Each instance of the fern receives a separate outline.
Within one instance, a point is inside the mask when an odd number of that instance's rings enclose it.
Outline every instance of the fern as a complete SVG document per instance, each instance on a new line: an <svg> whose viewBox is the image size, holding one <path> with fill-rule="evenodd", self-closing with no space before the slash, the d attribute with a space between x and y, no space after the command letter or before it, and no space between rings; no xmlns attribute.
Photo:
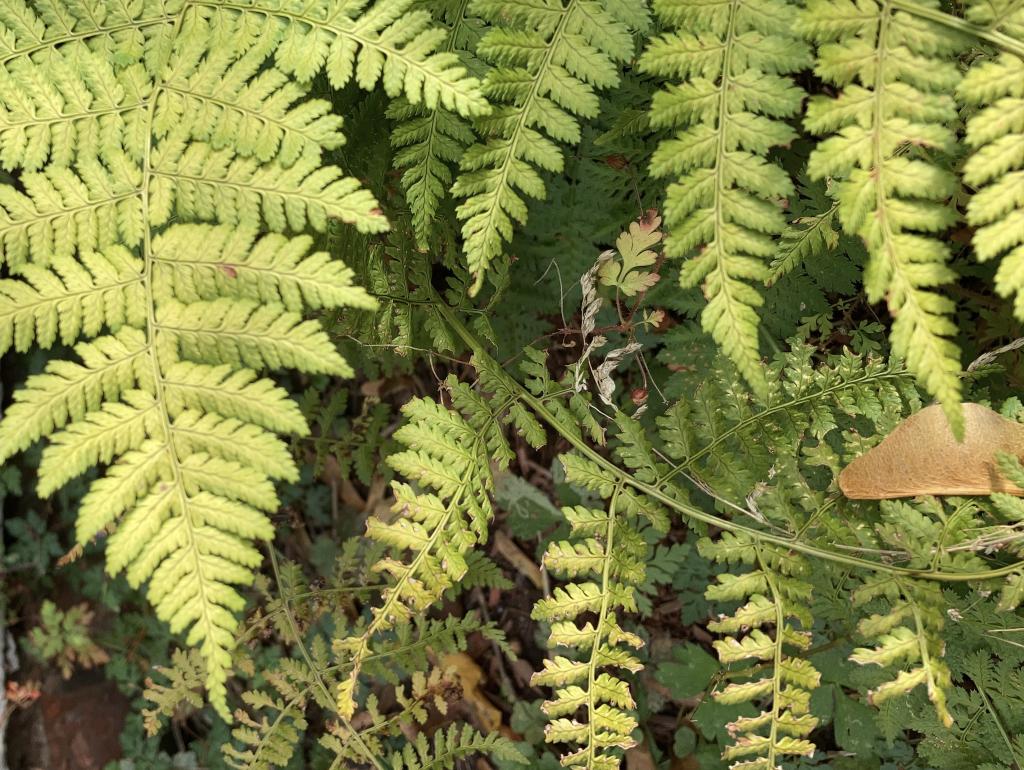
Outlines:
<svg viewBox="0 0 1024 770"><path fill-rule="evenodd" d="M854 4L843 1L815 0L801 13L799 29L819 43L816 73L843 89L837 98L815 97L808 106L805 125L812 132L831 135L814 148L807 166L811 178L833 177L839 180L834 189L844 230L863 237L870 255L863 282L870 302L886 299L894 319L891 335L893 349L942 404L953 426L963 426L960 410L959 351L950 338L954 334L953 303L934 288L952 280L947 247L934 236L955 222L955 212L946 202L956 189L955 177L942 164L954 144L955 105L950 93L959 81L958 69L948 58L959 49L959 39L931 23L899 10L889 1Z"/></svg>
<svg viewBox="0 0 1024 770"><path fill-rule="evenodd" d="M544 566L556 576L591 578L585 583L569 583L535 605L532 617L550 624L549 647L573 651L573 659L560 654L545 661L543 670L533 674L531 684L555 687L554 697L541 706L551 721L545 729L546 741L579 745L561 758L563 767L612 770L620 764L612 749L627 749L636 744L631 735L638 723L629 711L636 707L628 685L616 670L635 673L643 667L630 649L643 646L639 636L621 628L618 611L633 612L637 610L633 586L643 583L646 547L633 522L617 508L619 497L613 491L607 512L581 507L563 509L577 542L552 542L544 556ZM581 481L573 472L574 464L566 459L567 479ZM591 614L596 618L579 626L575 618ZM586 721L577 720L573 715L582 710Z"/></svg>
<svg viewBox="0 0 1024 770"><path fill-rule="evenodd" d="M398 100L389 107L388 116L398 123L390 138L397 151L393 166L404 170L401 179L411 211L413 228L419 245L425 246L436 227L435 218L453 180L452 168L475 138L471 125L454 112L441 108L430 111L404 100ZM472 71L482 71L485 67L473 54L482 32L480 23L468 16L469 0L459 0L453 3L428 3L425 7L434 6L434 16L442 15L451 24L444 50L458 53Z"/></svg>
<svg viewBox="0 0 1024 770"><path fill-rule="evenodd" d="M780 167L766 159L771 148L789 143L797 135L782 119L797 113L804 93L785 75L802 67L808 60L807 48L791 34L797 8L786 0L711 2L688 0L665 0L655 5L660 19L677 30L650 41L639 65L646 72L679 81L656 93L649 114L652 127L678 130L674 137L661 142L650 163L651 174L674 179L666 195L666 254L683 258L698 250L683 266L679 279L685 288L702 284L708 303L702 314L702 323L757 394L765 394L767 386L759 354L757 308L763 301L759 291L747 282L767 280L769 272L764 260L776 252L771 238L786 229L780 201L793 193L792 181Z"/></svg>
<svg viewBox="0 0 1024 770"><path fill-rule="evenodd" d="M1 459L49 436L38 479L44 495L97 465L109 466L82 501L75 535L83 545L105 529L115 528L107 543L108 571L125 571L132 586L146 583L158 616L202 650L211 702L224 714L237 611L245 604L235 586L250 584L262 558L251 541L274 536L268 515L279 507L271 479L294 479L298 472L276 432L309 432L297 406L261 370L288 369L346 376L353 373L317 322L302 318L307 309L374 308L375 302L351 283L352 272L324 252L311 252L312 238L282 233L325 228L333 218L372 234L388 227L372 195L321 158L344 140L326 102L308 98L310 80L322 67L337 88L353 80L366 89L380 82L390 95L472 116L488 110L483 95L452 54L435 52L445 34L405 0L383 0L367 10L363 3L217 2L64 3L11 1L0 7L0 110L0 162L19 173L20 186L0 185L0 251L13 276L0 283L0 349L73 344L81 363L54 358L20 390L0 427Z"/></svg>
<svg viewBox="0 0 1024 770"><path fill-rule="evenodd" d="M794 629L789 618L797 618L805 630L812 625L807 609L813 586L801 578L810 570L807 562L744 537L736 537L713 543L706 538L697 543L701 554L713 561L751 564L754 569L739 576L726 573L718 576L718 584L709 586L706 595L709 600L724 602L746 602L730 615L723 615L708 624L708 630L727 635L713 643L721 662L726 665L749 659L764 661L770 675L747 681L733 682L712 694L720 703L731 704L764 699L771 706L755 717L741 717L729 725L729 732L737 738L723 753L723 758L740 760L731 766L748 770L775 770L784 757L813 755L816 747L807 738L819 721L809 713L810 695L820 682L820 674L811 663L800 656L810 647L810 631Z"/></svg>
<svg viewBox="0 0 1024 770"><path fill-rule="evenodd" d="M365 658L372 654L376 635L403 626L442 597L445 591L464 577L468 569L466 555L476 543L485 543L493 511L489 495L493 492L492 458L500 468L506 466L512 455L502 434L498 416L504 408L492 409L480 395L451 378L447 384L456 410L450 410L428 399L413 399L402 409L411 420L394 434L396 439L408 448L389 457L388 463L423 492L399 481L393 483L395 521L387 522L374 517L367 522L366 536L387 545L390 553L373 568L390 580L381 605L372 609L372 620L358 633L336 640L333 646L349 667L349 672L337 688L338 709L343 716L350 717L356 708L356 688ZM410 551L409 561L400 560L404 551Z"/></svg>
<svg viewBox="0 0 1024 770"><path fill-rule="evenodd" d="M959 85L958 94L967 104L980 109L968 119L966 141L973 152L964 165L964 181L976 189L968 204L967 221L976 228L972 241L976 257L983 262L998 257L1001 261L995 280L996 292L1005 297L1014 296L1014 309L1018 318L1024 318L1024 196L1024 160L1018 148L1024 140L1024 125L1020 117L1024 111L1024 94L1020 86L1024 69L1024 59L1005 52L997 58L982 57L973 64ZM996 17L991 3L971 3L969 11L975 20L991 25L1012 28L1024 22L1024 8Z"/></svg>
<svg viewBox="0 0 1024 770"><path fill-rule="evenodd" d="M600 107L596 91L619 83L618 65L628 59L634 50L629 28L645 29L649 21L643 2L611 3L600 0L544 0L540 3L473 0L470 10L493 26L479 42L475 53L492 67L485 80L484 91L495 104L493 112L476 123L485 140L472 145L461 158L461 172L451 191L465 200L458 207L467 262L474 279L472 292L479 291L488 265L503 252L503 242L511 240L515 223L526 224L527 206L523 196L538 199L545 197L545 185L539 171L560 172L565 161L559 143L574 145L580 141L580 119L594 119Z"/></svg>
<svg viewBox="0 0 1024 770"><path fill-rule="evenodd" d="M879 704L895 696L903 695L923 684L940 720L948 728L954 721L947 707L947 693L951 686L950 671L942 659L944 652L941 633L945 622L944 603L941 592L936 586L907 584L899 581L880 579L869 581L854 594L854 603L858 605L878 596L885 596L889 601L889 611L862 619L858 627L859 633L875 642L875 646L856 648L850 659L862 665L872 664L884 667L901 665L895 678L882 684L868 693L870 702Z"/></svg>

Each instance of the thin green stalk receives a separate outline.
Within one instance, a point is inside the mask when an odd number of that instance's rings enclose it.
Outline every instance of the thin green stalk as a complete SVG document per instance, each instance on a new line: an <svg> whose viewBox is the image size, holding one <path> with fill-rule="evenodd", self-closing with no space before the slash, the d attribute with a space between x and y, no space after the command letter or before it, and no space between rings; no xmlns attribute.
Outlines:
<svg viewBox="0 0 1024 770"><path fill-rule="evenodd" d="M483 345L468 329L440 297L435 297L435 310L480 360L487 362L492 370L504 379L504 384L575 449L598 466L617 477L620 481L686 517L727 531L744 533L757 541L770 543L812 556L853 567L911 578L952 582L968 582L998 578L1012 573L1024 567L1024 561L981 572L949 572L938 570L924 570L888 565L857 557L844 555L788 537L770 534L707 512L671 497L653 485L640 481L589 446L586 441L567 429L545 405L516 380L505 373L487 352Z"/></svg>
<svg viewBox="0 0 1024 770"><path fill-rule="evenodd" d="M285 609L285 615L295 643L312 675L326 702L333 703L334 699L329 689L323 680L320 670L313 661L303 641L301 633L291 612L289 603L290 599L282 592L282 605ZM376 770L386 770L382 762L363 740L360 734L342 714L336 712L335 715L352 737L355 743L359 749ZM268 546L276 585L280 589L282 582L276 552L272 544Z"/></svg>
<svg viewBox="0 0 1024 770"><path fill-rule="evenodd" d="M900 10L923 19L931 21L963 34L986 42L1002 50L1024 59L1024 43L1004 33L975 24L967 20L933 8L922 6L912 0L892 0L888 3L892 8Z"/></svg>

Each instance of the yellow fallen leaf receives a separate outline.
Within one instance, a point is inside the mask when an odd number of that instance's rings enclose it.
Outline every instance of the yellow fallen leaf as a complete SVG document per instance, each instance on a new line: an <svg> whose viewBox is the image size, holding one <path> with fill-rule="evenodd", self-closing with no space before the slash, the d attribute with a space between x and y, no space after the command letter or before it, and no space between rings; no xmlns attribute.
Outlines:
<svg viewBox="0 0 1024 770"><path fill-rule="evenodd" d="M484 677L483 672L480 667L469 655L460 652L447 655L441 659L440 665L443 670L450 672L455 676L462 688L463 699L472 707L476 714L481 731L487 734L497 731L501 727L502 712L491 703L483 692L479 689Z"/></svg>
<svg viewBox="0 0 1024 770"><path fill-rule="evenodd" d="M849 464L839 475L839 487L849 499L884 499L924 495L987 495L998 491L1024 497L1024 491L1000 474L997 462L997 453L1007 453L1018 456L1024 455L1024 425L1007 419L980 404L964 402L965 434L962 442L957 442L939 405L929 406L903 421L879 444Z"/></svg>

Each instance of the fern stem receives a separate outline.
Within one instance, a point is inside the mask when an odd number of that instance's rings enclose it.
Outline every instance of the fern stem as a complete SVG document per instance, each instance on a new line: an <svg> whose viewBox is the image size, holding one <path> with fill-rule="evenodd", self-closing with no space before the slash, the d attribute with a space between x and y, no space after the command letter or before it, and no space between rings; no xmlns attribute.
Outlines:
<svg viewBox="0 0 1024 770"><path fill-rule="evenodd" d="M664 492L657 486L640 481L594 450L586 441L567 429L545 405L517 381L505 373L487 352L483 345L456 316L453 309L435 294L434 299L436 311L474 353L503 379L505 385L546 422L568 443L601 468L617 476L626 484L686 517L733 532L742 532L760 542L765 542L829 561L884 574L934 581L955 582L968 582L998 578L1011 574L1024 567L1024 559L1001 567L979 572L952 572L937 570L924 570L883 564L859 557L844 555L788 537L770 534L712 514L680 501Z"/></svg>
<svg viewBox="0 0 1024 770"><path fill-rule="evenodd" d="M1001 737L1004 742L1013 761L1013 766L1012 770L1021 770L1022 764L1015 751L1014 744L1009 735L985 688L975 681L975 685L984 702L986 709L990 715Z"/></svg>
<svg viewBox="0 0 1024 770"><path fill-rule="evenodd" d="M290 608L290 598L282 591L281 596L282 605L287 622L295 643L324 697L324 703L334 703L334 698L324 682L319 668L315 665L307 649ZM366 744L359 733L344 716L335 710L335 715L352 736L356 744L364 755L374 766L378 770L385 770L384 765L376 755ZM271 542L268 546L275 583L280 591L282 582L275 548Z"/></svg>
<svg viewBox="0 0 1024 770"><path fill-rule="evenodd" d="M1024 43L1004 33L975 24L967 20L933 8L923 7L912 0L890 0L889 6L907 13L936 23L961 33L987 42L1000 49L1024 59Z"/></svg>

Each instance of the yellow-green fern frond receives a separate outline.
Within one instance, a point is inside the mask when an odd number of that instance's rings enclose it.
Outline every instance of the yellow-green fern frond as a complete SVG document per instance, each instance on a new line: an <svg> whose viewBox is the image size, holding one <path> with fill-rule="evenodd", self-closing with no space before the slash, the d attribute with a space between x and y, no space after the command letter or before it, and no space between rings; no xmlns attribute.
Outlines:
<svg viewBox="0 0 1024 770"><path fill-rule="evenodd" d="M321 0L312 6L305 0L244 0L232 6L247 15L272 19L276 28L276 63L281 70L306 82L323 69L334 88L341 88L353 79L362 89L370 90L380 82L390 96L404 95L412 104L422 103L430 109L441 106L464 115L482 114L489 110L477 80L467 75L456 54L438 50L446 36L445 30L433 25L429 11L414 8L414 0L379 0L371 5L365 0ZM220 3L209 0L203 4L215 10Z"/></svg>
<svg viewBox="0 0 1024 770"><path fill-rule="evenodd" d="M0 185L0 259L16 269L30 260L44 264L54 257L73 257L76 251L104 250L117 243L132 248L142 242L144 231L142 199L140 191L141 171L122 156L122 162L113 169L94 159L81 159L75 167L51 165L37 172L23 173L20 178L24 193L11 185Z"/></svg>
<svg viewBox="0 0 1024 770"><path fill-rule="evenodd" d="M897 670L895 678L885 682L869 692L870 702L878 704L893 697L904 695L923 684L940 720L948 727L953 725L953 718L948 709L946 692L952 687L950 670L942 658L944 645L941 634L946 618L946 605L939 587L934 584L899 580L886 576L878 576L865 582L853 595L854 606L882 597L888 601L888 611L862 619L858 625L858 632L875 646L854 649L849 659L862 665L871 664Z"/></svg>
<svg viewBox="0 0 1024 770"><path fill-rule="evenodd" d="M564 509L575 535L594 533L582 543L552 543L544 557L544 565L558 577L586 576L594 582L570 583L534 605L533 618L550 623L549 646L555 653L532 678L531 684L554 688L553 697L541 706L551 720L544 731L547 742L571 744L572 748L560 758L564 767L610 770L620 765L614 749L626 750L636 744L630 735L638 724L630 711L636 707L627 682L622 679L620 671L635 672L643 667L629 649L642 646L641 638L620 628L617 617L619 611L636 612L634 593L623 581L642 582L644 545L621 512L616 512L614 497L608 511ZM592 612L597 618L579 625L575 618Z"/></svg>
<svg viewBox="0 0 1024 770"><path fill-rule="evenodd" d="M387 229L387 222L381 214L371 193L361 187L357 180L345 176L335 167L321 165L319 152L307 152L287 168L275 161L263 164L252 158L237 156L229 149L216 150L212 146L199 142L186 145L170 145L166 153L157 153L152 160L150 199L150 226L164 225L175 215L186 219L213 220L249 228L265 227L273 231L302 230L308 226L320 231L325 230L329 219L337 219L356 226L361 232L381 232Z"/></svg>
<svg viewBox="0 0 1024 770"><path fill-rule="evenodd" d="M365 535L387 546L389 554L373 567L389 582L379 606L372 607L372 619L360 633L335 641L335 650L350 669L338 687L338 710L348 718L355 710L358 682L364 660L371 655L377 635L408 623L442 597L443 593L462 579L468 569L466 554L477 544L486 542L493 510L490 498L494 488L492 461L503 469L513 456L501 432L501 404L492 407L481 395L450 377L447 384L454 408L450 409L432 400L415 398L402 407L408 420L394 435L407 448L388 457L388 464L416 486L397 481L391 484L395 499L392 518L370 517Z"/></svg>
<svg viewBox="0 0 1024 770"><path fill-rule="evenodd" d="M12 275L0 281L0 349L73 344L76 360L52 360L17 392L0 425L0 460L49 437L39 469L39 491L45 495L97 466L105 468L82 499L75 534L82 545L106 531L108 570L125 572L131 585L146 584L157 615L202 652L211 702L227 715L226 689L242 586L250 586L261 557L253 542L273 536L268 514L278 508L273 479L296 479L297 470L278 434L309 432L300 410L285 390L258 372L278 368L347 376L352 371L309 310L374 308L374 302L352 283L352 271L325 252L313 251L310 236L284 234L344 221L367 233L388 227L373 196L321 157L344 141L325 101L308 99L308 84L289 79L287 46L312 31L318 46L327 46L330 23L349 36L332 48L335 74L354 50L345 47L362 34L358 79L369 87L383 74L387 90L473 112L485 107L476 83L446 58L431 54L433 36L420 12L404 13L409 3L383 1L370 8L340 1L315 11L303 3L233 4L147 0L131 4L10 0L0 10L0 162L15 172L16 183L0 183L0 251Z"/></svg>
<svg viewBox="0 0 1024 770"><path fill-rule="evenodd" d="M393 163L396 169L403 169L401 180L411 212L414 231L420 245L424 246L435 226L435 219L440 203L448 193L453 179L452 168L476 138L468 121L455 112L441 108L430 110L400 98L391 104L386 114L398 123L391 135L392 146L397 150ZM449 28L443 51L456 53L470 70L479 74L486 70L486 66L475 56L476 45L481 35L479 22L469 15L470 0L459 0L455 3L424 3L436 17L447 22Z"/></svg>
<svg viewBox="0 0 1024 770"><path fill-rule="evenodd" d="M116 157L127 143L131 145L133 157L138 157L141 147L139 133L129 136L137 126L137 111L146 95L147 79L139 67L115 68L110 60L93 54L85 44L75 41L55 50L48 57L18 57L0 70L0 165L8 169L20 168L33 172L47 165L69 166L77 159Z"/></svg>
<svg viewBox="0 0 1024 770"><path fill-rule="evenodd" d="M315 309L343 306L372 309L376 304L363 289L352 284L353 273L346 265L322 251L308 254L314 240L308 236L288 237L278 234L268 234L261 237L253 230L195 224L178 226L155 238L153 244L154 279L162 286L171 288L173 295L185 303L225 296L279 304L291 312L301 312L304 306Z"/></svg>
<svg viewBox="0 0 1024 770"><path fill-rule="evenodd" d="M81 336L97 336L104 326L115 330L126 324L137 327L144 323L146 303L141 274L141 262L123 247L113 246L106 253L84 252L79 261L68 257L55 257L47 267L31 264L23 266L20 276L21 280L0 279L0 355L12 346L19 351L28 350L33 343L45 348L52 346L57 340L70 345Z"/></svg>
<svg viewBox="0 0 1024 770"><path fill-rule="evenodd" d="M712 643L723 665L753 660L764 667L755 677L738 679L711 693L716 701L731 705L749 702L762 705L758 716L741 716L727 727L735 741L722 752L725 760L739 760L731 766L748 770L776 770L786 758L814 755L815 746L807 737L819 723L809 712L810 694L820 684L820 673L802 656L810 646L810 633L794 627L791 620L798 620L803 628L810 628L811 620L807 607L811 598L811 586L800 578L810 569L805 560L756 542L748 536L727 535L717 542L704 538L697 544L702 555L717 562L750 564L751 571L736 575L723 572L705 594L712 601L743 602L731 615L722 615L708 624L708 630L725 635Z"/></svg>
<svg viewBox="0 0 1024 770"><path fill-rule="evenodd" d="M702 314L702 323L754 390L763 397L768 387L759 350L757 309L764 301L754 284L770 277L767 260L775 254L774 239L786 229L782 203L794 190L788 173L766 157L772 148L790 143L797 135L783 120L799 111L804 94L787 75L808 62L807 48L792 32L798 9L788 0L709 2L701 0L663 0L654 6L660 18L676 30L651 40L640 61L643 71L668 79L671 84L655 94L649 114L652 127L676 129L675 136L662 142L651 160L651 174L672 179L665 208L667 255L688 258L681 271L682 286L702 286L708 303Z"/></svg>
<svg viewBox="0 0 1024 770"><path fill-rule="evenodd" d="M981 261L1000 259L994 287L999 295L1014 298L1014 311L1018 318L1024 319L1024 152L1020 151L1024 144L1024 59L1005 52L996 58L981 57L973 63L958 88L960 98L979 110L968 118L966 141L973 151L963 167L964 181L976 190L967 207L967 221L976 228L972 241L976 257ZM1004 10L991 3L973 2L968 9L968 18L987 27L1020 33L1024 25L1024 8L1008 5Z"/></svg>
<svg viewBox="0 0 1024 770"><path fill-rule="evenodd" d="M957 117L951 93L961 77L952 56L959 48L959 40L938 26L898 9L889 0L868 0L855 5L845 0L812 0L800 16L799 29L818 44L817 74L842 88L838 97L815 97L808 106L805 125L813 133L830 136L814 148L807 169L813 179L830 177L839 181L833 187L844 229L863 238L870 255L863 282L870 302L886 299L894 319L891 337L894 352L906 360L909 368L942 404L955 429L962 428L959 350L951 339L957 328L952 320L953 302L936 291L936 287L951 281L955 274L947 267L948 249L937 236L957 219L948 201L956 189L956 178L941 164L956 140L950 126Z"/></svg>

